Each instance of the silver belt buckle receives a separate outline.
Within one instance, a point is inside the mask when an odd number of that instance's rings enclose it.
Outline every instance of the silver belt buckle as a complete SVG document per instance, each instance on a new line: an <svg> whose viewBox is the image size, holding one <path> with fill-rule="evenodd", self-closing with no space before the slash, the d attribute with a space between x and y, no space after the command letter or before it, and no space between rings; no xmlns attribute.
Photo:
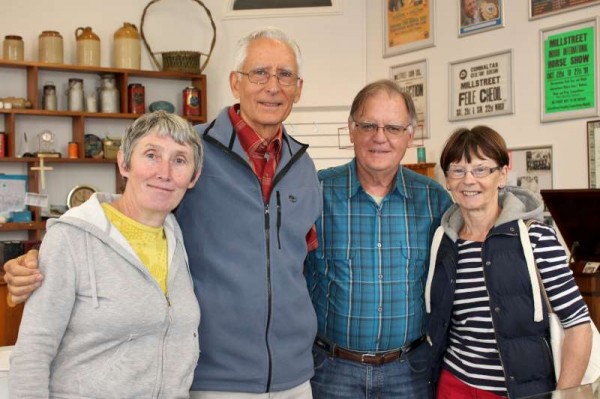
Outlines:
<svg viewBox="0 0 600 399"><path fill-rule="evenodd" d="M367 353L365 353L361 355L361 363L365 363L365 359L366 357L370 358L374 358L378 355Z"/></svg>

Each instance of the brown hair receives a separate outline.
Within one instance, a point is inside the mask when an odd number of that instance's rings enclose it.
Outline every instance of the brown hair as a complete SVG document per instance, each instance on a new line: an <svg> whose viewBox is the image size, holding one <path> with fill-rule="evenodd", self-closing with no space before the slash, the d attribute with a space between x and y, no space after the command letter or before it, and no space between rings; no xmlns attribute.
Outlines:
<svg viewBox="0 0 600 399"><path fill-rule="evenodd" d="M365 86L358 92L353 101L351 107L349 119L353 122L356 113L362 108L367 99L383 91L389 95L396 94L402 97L404 101L410 117L410 123L415 130L417 126L417 117L414 103L409 93L403 92L399 85L394 81L387 79L382 79L373 82Z"/></svg>
<svg viewBox="0 0 600 399"><path fill-rule="evenodd" d="M450 136L446 142L440 158L440 165L445 174L451 162L459 162L463 157L470 163L474 155L481 158L486 157L496 161L499 166L508 166L509 162L509 157L506 142L499 133L487 126L476 126L471 129L463 128L459 128Z"/></svg>

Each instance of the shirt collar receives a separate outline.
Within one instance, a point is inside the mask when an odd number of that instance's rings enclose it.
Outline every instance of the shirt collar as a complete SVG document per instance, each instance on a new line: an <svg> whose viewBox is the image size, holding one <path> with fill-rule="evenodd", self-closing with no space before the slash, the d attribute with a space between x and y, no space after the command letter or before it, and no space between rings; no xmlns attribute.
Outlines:
<svg viewBox="0 0 600 399"><path fill-rule="evenodd" d="M233 105L228 112L231 122L236 132L241 145L245 152L248 154L259 151L264 153L271 144L276 154L279 154L281 150L282 134L282 127L280 126L275 137L269 142L256 133L252 127L246 123L239 114L240 105L239 103Z"/></svg>
<svg viewBox="0 0 600 399"><path fill-rule="evenodd" d="M404 172L404 168L400 166L397 173L391 190L386 196L393 194L400 195L409 198L411 197L406 187ZM354 158L350 164L350 188L348 194L349 198L353 197L358 193L359 189L366 193L362 187L358 178L356 162L356 158Z"/></svg>

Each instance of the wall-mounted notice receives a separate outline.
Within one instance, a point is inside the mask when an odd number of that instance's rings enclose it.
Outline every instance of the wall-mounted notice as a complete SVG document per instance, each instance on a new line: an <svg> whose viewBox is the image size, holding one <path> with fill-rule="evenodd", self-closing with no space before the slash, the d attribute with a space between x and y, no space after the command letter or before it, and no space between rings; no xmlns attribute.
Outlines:
<svg viewBox="0 0 600 399"><path fill-rule="evenodd" d="M501 52L454 62L449 64L449 120L453 121L508 114L513 112L512 49Z"/></svg>

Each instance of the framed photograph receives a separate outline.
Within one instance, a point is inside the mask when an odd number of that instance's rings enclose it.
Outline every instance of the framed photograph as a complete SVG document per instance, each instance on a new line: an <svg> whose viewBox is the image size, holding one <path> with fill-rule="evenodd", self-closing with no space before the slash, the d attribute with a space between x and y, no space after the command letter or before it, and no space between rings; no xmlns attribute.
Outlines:
<svg viewBox="0 0 600 399"><path fill-rule="evenodd" d="M417 61L398 65L390 67L390 78L396 82L404 92L408 92L411 96L414 102L417 115L417 125L414 137L416 139L430 138L429 127L428 87L427 83L428 75L427 59Z"/></svg>
<svg viewBox="0 0 600 399"><path fill-rule="evenodd" d="M540 190L553 189L553 158L552 145L546 146L517 148L509 149L509 156L510 158L507 185L522 187L532 192L537 197L542 200ZM545 207L544 216L549 218L550 215Z"/></svg>
<svg viewBox="0 0 600 399"><path fill-rule="evenodd" d="M507 114L513 113L514 98L513 93L512 65L513 61L511 49L500 52L453 62L449 64L449 121L455 121Z"/></svg>
<svg viewBox="0 0 600 399"><path fill-rule="evenodd" d="M529 19L531 20L553 15L564 12L570 11L576 9L593 5L600 4L600 0L569 0L565 1L547 0L528 0L529 4Z"/></svg>
<svg viewBox="0 0 600 399"><path fill-rule="evenodd" d="M541 64L540 68L541 84L541 121L545 122L599 116L597 66L598 44L597 40L598 24L598 17L540 30L540 56Z"/></svg>
<svg viewBox="0 0 600 399"><path fill-rule="evenodd" d="M478 33L502 27L504 26L503 11L503 0L457 0L459 3L459 19L460 23L459 32L459 36L463 36L475 33Z"/></svg>
<svg viewBox="0 0 600 399"><path fill-rule="evenodd" d="M224 19L251 18L279 17L291 17L315 15L333 15L342 13L341 0L225 0L225 8Z"/></svg>
<svg viewBox="0 0 600 399"><path fill-rule="evenodd" d="M428 47L434 46L434 16L435 0L382 0L383 7L384 45L383 57L388 57Z"/></svg>
<svg viewBox="0 0 600 399"><path fill-rule="evenodd" d="M589 188L600 188L600 119L595 121L589 121L587 124L588 168L589 184Z"/></svg>

